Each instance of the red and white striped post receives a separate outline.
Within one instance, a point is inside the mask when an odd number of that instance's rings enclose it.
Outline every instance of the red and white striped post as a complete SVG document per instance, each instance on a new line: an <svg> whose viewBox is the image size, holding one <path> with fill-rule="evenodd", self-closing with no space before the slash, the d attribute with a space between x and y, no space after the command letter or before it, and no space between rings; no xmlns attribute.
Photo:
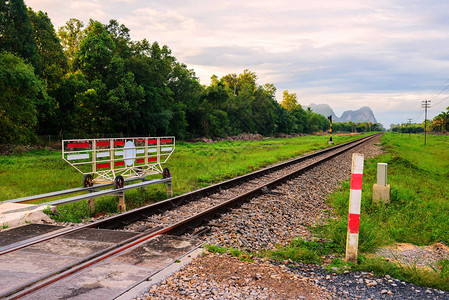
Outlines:
<svg viewBox="0 0 449 300"><path fill-rule="evenodd" d="M363 175L364 155L357 153L353 153L352 160L350 192L349 205L348 226L346 248L346 253L345 260L348 262L357 263L358 242L359 234L360 214L361 200L362 187Z"/></svg>

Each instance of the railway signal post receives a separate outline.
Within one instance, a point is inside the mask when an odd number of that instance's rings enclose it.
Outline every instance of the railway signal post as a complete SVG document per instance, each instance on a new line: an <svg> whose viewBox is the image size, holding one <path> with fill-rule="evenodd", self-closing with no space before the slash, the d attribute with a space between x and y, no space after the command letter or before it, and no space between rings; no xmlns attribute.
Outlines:
<svg viewBox="0 0 449 300"><path fill-rule="evenodd" d="M328 118L330 122L330 138L328 144L333 144L332 135L332 115L331 115L329 116L328 117Z"/></svg>
<svg viewBox="0 0 449 300"><path fill-rule="evenodd" d="M359 232L360 218L361 198L363 175L364 155L357 153L353 153L352 160L351 176L350 191L349 204L348 225L346 246L346 250L345 261L350 262L357 263L358 244Z"/></svg>

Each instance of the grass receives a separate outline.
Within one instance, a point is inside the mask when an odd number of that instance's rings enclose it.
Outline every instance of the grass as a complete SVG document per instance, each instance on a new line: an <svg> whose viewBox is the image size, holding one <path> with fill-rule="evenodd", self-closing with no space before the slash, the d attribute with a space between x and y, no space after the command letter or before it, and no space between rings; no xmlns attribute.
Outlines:
<svg viewBox="0 0 449 300"><path fill-rule="evenodd" d="M382 143L386 153L374 159L365 161L364 178L362 193L359 241L359 252L364 253L372 252L382 246L398 242L419 245L427 245L439 242L449 245L449 136L427 136L427 145L423 145L424 141L422 135L400 135L387 132L382 138ZM352 267L356 269L374 272L379 275L389 275L421 285L449 290L449 269L447 261L442 261L440 266L429 269L418 268L414 262L404 265L388 262L381 259L367 258L362 255L358 265ZM338 218L329 221L327 225L315 228L315 232L335 245L335 253L343 255L346 246L347 222L349 191L349 181L342 183L341 188L329 197L329 202ZM388 182L391 186L391 202L387 204L375 204L372 200L372 186L376 182L377 166L379 162L388 163Z"/></svg>
<svg viewBox="0 0 449 300"><path fill-rule="evenodd" d="M389 275L400 280L405 281L412 282L418 285L432 288L436 288L445 290L449 290L449 285L448 260L440 260L439 263L440 268L429 269L417 267L417 265L412 263L406 264L393 263L379 258L366 258L363 254L359 260L359 264L352 266L352 270L356 270L372 272L380 276Z"/></svg>
<svg viewBox="0 0 449 300"><path fill-rule="evenodd" d="M225 254L225 253L237 258L242 261L253 262L253 260L252 260L255 256L259 256L258 254L242 251L238 249L234 248L219 247L215 245L207 244L203 247L209 252L214 253Z"/></svg>
<svg viewBox="0 0 449 300"><path fill-rule="evenodd" d="M438 242L442 242L449 246L449 136L428 136L428 143L424 147L422 137L418 135L412 135L410 140L407 135L400 136L391 133L383 135L382 142L387 153L370 161L365 162L364 179L362 194L362 208L360 228L360 251L368 252L380 246L394 242L401 242L412 243L416 245L427 245ZM340 218L332 223L327 232L329 237L335 240L342 240L346 235L346 229L349 193L349 182L345 182L340 190L333 194L330 198L330 202L336 213ZM391 186L391 203L387 205L372 203L372 187L376 180L378 162L388 162L388 182ZM344 250L345 244L341 241L339 249Z"/></svg>
<svg viewBox="0 0 449 300"><path fill-rule="evenodd" d="M328 242L306 241L300 238L294 238L288 245L282 246L278 246L278 250L272 250L268 251L263 255L277 260L290 260L298 262L307 263L322 263L325 256L333 252L334 252L336 245L332 242Z"/></svg>
<svg viewBox="0 0 449 300"><path fill-rule="evenodd" d="M224 141L211 144L201 143L194 144L178 142L174 153L164 167L168 167L173 175L173 188L175 196L259 169L268 165L310 152L328 147L328 136L308 136L303 137L284 139L268 139L260 141ZM62 160L60 152L54 152L44 149L14 155L0 156L0 201L67 189L80 187L83 176ZM90 213L87 204L83 202L72 204L58 206L59 215L52 216L59 221L78 222L97 213L113 213L117 212L118 197L102 197L96 199L95 212ZM139 206L166 198L165 187L158 185L136 190L128 191L125 197L128 210ZM334 137L335 144L346 142L361 136L345 135Z"/></svg>

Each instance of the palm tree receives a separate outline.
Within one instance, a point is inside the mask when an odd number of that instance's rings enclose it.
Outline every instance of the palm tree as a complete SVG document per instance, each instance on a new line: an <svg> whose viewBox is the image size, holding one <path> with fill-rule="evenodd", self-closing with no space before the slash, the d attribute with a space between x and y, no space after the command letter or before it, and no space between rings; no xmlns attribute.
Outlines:
<svg viewBox="0 0 449 300"><path fill-rule="evenodd" d="M443 131L443 121L441 117L439 116L435 116L432 123L432 131Z"/></svg>
<svg viewBox="0 0 449 300"><path fill-rule="evenodd" d="M443 123L443 128L442 126L443 130L441 131L446 132L448 130L449 124L449 108L447 112L442 112L440 115L442 119Z"/></svg>
<svg viewBox="0 0 449 300"><path fill-rule="evenodd" d="M433 120L433 125L432 123L433 128L437 128L439 127L441 132L445 132L448 130L449 122L449 111L447 112L443 112L436 116Z"/></svg>

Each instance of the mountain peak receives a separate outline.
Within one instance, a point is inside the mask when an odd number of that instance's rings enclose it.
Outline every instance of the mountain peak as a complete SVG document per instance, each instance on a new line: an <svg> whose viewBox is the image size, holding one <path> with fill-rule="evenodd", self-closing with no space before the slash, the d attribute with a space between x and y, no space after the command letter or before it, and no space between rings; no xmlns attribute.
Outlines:
<svg viewBox="0 0 449 300"><path fill-rule="evenodd" d="M326 104L316 104L312 103L307 107L310 107L313 112L318 113L326 117L332 115L334 122L347 122L351 121L356 123L369 122L374 123L378 123L371 108L367 106L364 106L354 111L350 110L344 111L340 118L336 116L336 115L330 106Z"/></svg>

